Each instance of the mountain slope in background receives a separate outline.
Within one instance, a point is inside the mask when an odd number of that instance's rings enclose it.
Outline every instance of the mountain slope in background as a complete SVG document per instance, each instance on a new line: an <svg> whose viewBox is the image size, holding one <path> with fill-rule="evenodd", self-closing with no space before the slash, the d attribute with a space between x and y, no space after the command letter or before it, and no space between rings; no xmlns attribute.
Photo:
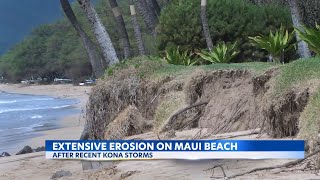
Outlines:
<svg viewBox="0 0 320 180"><path fill-rule="evenodd" d="M36 27L41 24L53 22L63 16L60 6L59 1L55 0L1 0L0 3L0 56L4 53L10 48L20 41L29 33Z"/></svg>

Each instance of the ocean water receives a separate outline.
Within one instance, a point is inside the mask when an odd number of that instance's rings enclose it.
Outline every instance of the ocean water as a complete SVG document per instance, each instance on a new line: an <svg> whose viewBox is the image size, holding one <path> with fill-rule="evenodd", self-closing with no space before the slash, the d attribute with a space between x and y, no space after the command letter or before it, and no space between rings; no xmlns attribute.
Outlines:
<svg viewBox="0 0 320 180"><path fill-rule="evenodd" d="M11 152L17 149L17 145L23 143L28 139L41 135L41 131L59 128L61 128L58 123L59 119L72 114L79 113L80 109L76 109L74 105L78 103L78 100L70 99L55 98L47 96L39 96L19 94L14 94L10 93L0 92L0 153L6 151ZM37 148L36 146L31 148Z"/></svg>

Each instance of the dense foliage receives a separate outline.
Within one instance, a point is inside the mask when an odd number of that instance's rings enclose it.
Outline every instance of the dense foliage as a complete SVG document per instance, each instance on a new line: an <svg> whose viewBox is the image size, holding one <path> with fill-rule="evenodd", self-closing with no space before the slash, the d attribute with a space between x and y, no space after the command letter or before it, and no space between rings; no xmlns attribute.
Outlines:
<svg viewBox="0 0 320 180"><path fill-rule="evenodd" d="M43 25L35 28L31 34L24 40L10 50L0 58L0 77L3 76L10 81L18 82L24 79L39 78L37 77L45 78L52 80L55 78L70 78L76 81L81 81L92 76L91 67L87 54L76 32L67 19L65 18L53 24ZM112 40L119 58L123 58L123 54L121 49L117 30L112 12L107 1L103 0L96 1L96 9ZM138 55L138 51L134 42L134 36L129 13L129 6L127 2L123 0L118 2L122 12L123 12L126 26L134 53ZM93 41L96 41L87 19L82 12L78 4L74 2L73 9L78 19ZM144 27L142 27L144 39L146 44L146 51L150 54L155 53L154 42L146 32Z"/></svg>
<svg viewBox="0 0 320 180"><path fill-rule="evenodd" d="M38 27L24 40L0 58L0 77L3 76L10 81L18 81L26 79L42 77L51 80L55 78L71 78L76 81L93 76L87 54L80 40L75 31L67 19L64 18L55 23ZM237 41L237 46L233 47L232 51L240 53L228 60L233 59L232 62L255 61L267 60L268 55L267 51L253 45L247 36L267 35L270 30L274 31L282 25L291 31L292 27L291 19L289 9L280 5L264 5L262 6L251 3L247 0L209 0L207 8L207 15L211 36L215 45L223 41L227 44L231 44ZM146 29L139 13L138 16L142 31L143 39L147 54L156 56L169 57L172 64L178 64L191 65L195 63L202 64L206 62L196 55L207 47L202 32L200 17L200 1L188 0L175 0L164 6L159 17L156 39L147 33ZM120 59L123 59L123 53L120 45L118 32L116 28L116 23L107 0L98 0L96 3L96 9L112 40L114 46ZM118 0L119 7L123 15L132 48L134 55L138 54L127 0ZM73 5L73 9L78 19L85 30L94 42L97 42L86 17L76 2ZM290 56L296 52L287 52ZM165 1L159 0L160 4Z"/></svg>
<svg viewBox="0 0 320 180"><path fill-rule="evenodd" d="M199 53L198 54L201 58L211 63L228 63L238 55L240 53L237 51L235 51L235 46L236 48L237 43L231 44L227 44L224 42L218 44L210 51L205 51L203 50Z"/></svg>
<svg viewBox="0 0 320 180"><path fill-rule="evenodd" d="M259 6L243 0L214 0L208 1L207 10L207 14L211 37L216 45L219 41L232 42L238 41L240 53L237 62L253 60L258 60L266 56L266 54L251 45L247 36L254 36L260 34L268 34L269 31L279 28L282 24L287 27L291 28L291 21L289 9L278 5ZM174 48L179 45L182 49L189 49L194 50L206 48L206 44L202 32L200 17L200 1L188 0L176 0L162 11L158 28L159 50Z"/></svg>
<svg viewBox="0 0 320 180"><path fill-rule="evenodd" d="M316 53L318 55L320 55L320 25L316 24L316 27L314 28L303 26L303 31L298 29L295 29L295 30L300 38L301 39L307 43L310 49Z"/></svg>
<svg viewBox="0 0 320 180"><path fill-rule="evenodd" d="M292 40L294 35L294 31L293 30L290 34L282 25L279 30L277 30L274 34L272 31L267 35L258 36L254 37L250 37L248 38L252 40L261 48L266 50L270 53L270 57L273 62L282 63L284 59L283 60L284 52L289 50L293 48L295 44L292 44Z"/></svg>
<svg viewBox="0 0 320 180"><path fill-rule="evenodd" d="M44 25L35 29L29 37L24 40L1 58L0 69L2 75L12 81L16 81L28 78L36 78L41 77L51 80L56 77L60 77L80 78L91 74L91 68L89 62L88 62L86 53L84 49L81 45L81 41L79 40L77 35L65 21L63 21L50 25Z"/></svg>
<svg viewBox="0 0 320 180"><path fill-rule="evenodd" d="M182 52L180 51L179 47L176 49L166 50L166 54L164 58L169 64L177 65L181 65L190 66L195 65L197 62L194 58L192 53L187 50L186 50Z"/></svg>

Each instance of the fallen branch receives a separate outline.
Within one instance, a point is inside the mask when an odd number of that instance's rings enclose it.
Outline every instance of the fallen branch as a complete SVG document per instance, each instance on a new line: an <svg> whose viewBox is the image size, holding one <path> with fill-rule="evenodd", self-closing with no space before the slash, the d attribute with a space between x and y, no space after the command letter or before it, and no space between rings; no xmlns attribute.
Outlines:
<svg viewBox="0 0 320 180"><path fill-rule="evenodd" d="M233 175L227 178L230 179L234 178L248 174L250 174L254 172L266 170L276 169L280 168L284 168L291 167L300 163L301 162L302 162L308 158L320 152L320 149L315 150L313 153L308 154L305 158L294 161L289 162L281 165L272 166L266 167L256 168L246 172Z"/></svg>
<svg viewBox="0 0 320 180"><path fill-rule="evenodd" d="M228 137L223 137L219 138L219 137L216 139L213 140L218 140L229 139L243 136L247 136L252 135L259 134L260 130L255 130L247 133L235 135L227 136Z"/></svg>
<svg viewBox="0 0 320 180"><path fill-rule="evenodd" d="M186 111L195 107L202 106L202 105L206 105L210 102L198 102L200 103L196 103L192 105L187 107L180 110L175 113L170 117L168 122L172 122L173 119L180 114Z"/></svg>
<svg viewBox="0 0 320 180"><path fill-rule="evenodd" d="M158 98L161 93L162 92L159 93L152 99L151 104Z"/></svg>
<svg viewBox="0 0 320 180"><path fill-rule="evenodd" d="M227 176L222 165L218 165L214 166L208 169L204 170L205 171L210 171L211 169L212 173L212 177L210 178L216 178L218 177L213 177L214 173L214 169L220 167L221 171L223 172L224 178L227 177Z"/></svg>

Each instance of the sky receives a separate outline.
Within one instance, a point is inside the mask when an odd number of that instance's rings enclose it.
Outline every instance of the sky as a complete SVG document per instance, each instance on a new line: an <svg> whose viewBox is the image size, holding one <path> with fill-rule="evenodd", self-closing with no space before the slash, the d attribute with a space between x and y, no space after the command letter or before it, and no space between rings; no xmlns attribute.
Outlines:
<svg viewBox="0 0 320 180"><path fill-rule="evenodd" d="M36 27L39 25L53 22L64 16L61 9L59 0L0 0L0 56L4 53L10 48L20 41L27 35Z"/></svg>

